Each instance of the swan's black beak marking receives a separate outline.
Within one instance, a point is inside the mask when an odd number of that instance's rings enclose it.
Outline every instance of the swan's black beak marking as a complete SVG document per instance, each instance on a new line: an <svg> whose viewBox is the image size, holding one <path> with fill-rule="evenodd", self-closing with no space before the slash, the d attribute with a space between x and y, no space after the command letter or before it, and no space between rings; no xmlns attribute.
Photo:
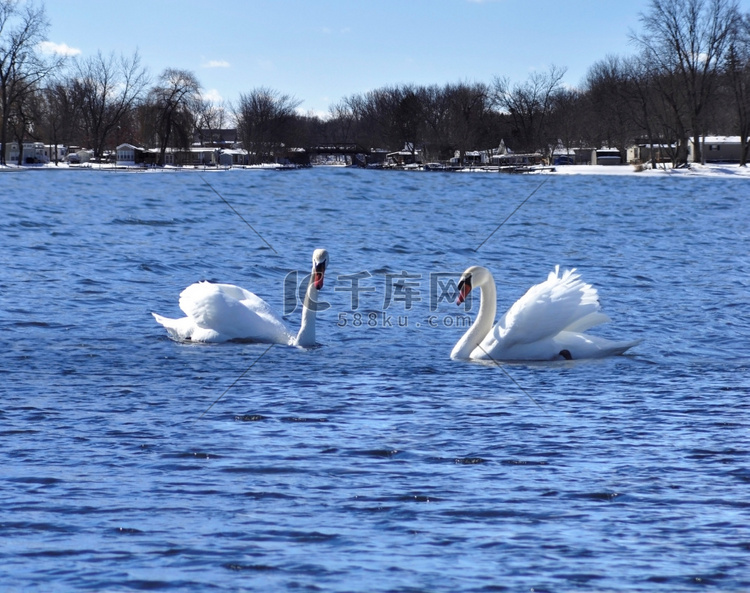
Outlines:
<svg viewBox="0 0 750 593"><path fill-rule="evenodd" d="M313 279L314 285L317 290L322 289L324 281L324 275L326 267L326 262L325 260L315 265Z"/></svg>
<svg viewBox="0 0 750 593"><path fill-rule="evenodd" d="M458 295L456 301L456 305L461 305L464 301L466 297L472 289L471 279L471 275L467 275L467 276L461 279L457 287Z"/></svg>
<svg viewBox="0 0 750 593"><path fill-rule="evenodd" d="M564 349L559 352L559 355L563 357L566 360L572 360L572 356L569 350L565 349Z"/></svg>

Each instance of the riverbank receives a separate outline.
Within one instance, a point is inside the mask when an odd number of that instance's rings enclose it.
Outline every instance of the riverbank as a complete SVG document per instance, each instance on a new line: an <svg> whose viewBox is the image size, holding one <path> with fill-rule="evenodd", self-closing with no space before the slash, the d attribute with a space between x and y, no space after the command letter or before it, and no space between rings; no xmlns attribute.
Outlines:
<svg viewBox="0 0 750 593"><path fill-rule="evenodd" d="M715 177L738 177L750 179L750 167L741 167L736 164L691 164L689 168L672 169L670 165L666 168L644 169L631 165L610 166L602 165L568 165L555 167L555 174L576 175L621 175L656 176Z"/></svg>
<svg viewBox="0 0 750 593"><path fill-rule="evenodd" d="M689 168L674 169L670 167L653 169L630 165L567 165L544 168L537 171L532 170L523 174L566 175L622 176L631 175L648 177L655 176L714 177L734 177L750 179L750 167L741 167L736 164L691 164ZM231 169L252 170L275 170L291 168L280 165L265 165L234 167L167 167L161 168L119 167L109 164L70 165L66 163L51 164L26 166L10 165L0 166L0 172L10 172L52 170L73 170L90 171L94 170L132 172L160 172L223 171ZM498 172L477 168L456 171L466 174L485 174Z"/></svg>

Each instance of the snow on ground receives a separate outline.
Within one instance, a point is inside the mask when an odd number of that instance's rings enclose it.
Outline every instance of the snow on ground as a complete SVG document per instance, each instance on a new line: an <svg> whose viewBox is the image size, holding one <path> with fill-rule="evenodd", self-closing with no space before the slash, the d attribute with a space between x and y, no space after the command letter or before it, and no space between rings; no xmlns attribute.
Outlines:
<svg viewBox="0 0 750 593"><path fill-rule="evenodd" d="M538 174L565 175L596 175L607 176L620 175L653 176L712 177L732 177L744 179L750 179L750 167L740 167L736 164L711 164L703 165L694 163L688 168L672 169L670 165L665 168L654 169L638 167L631 165L559 165L552 168L536 172ZM44 165L20 166L14 165L0 166L0 171L25 170L74 169L89 170L95 169L109 170L118 169L144 172L169 170L174 171L186 170L190 171L195 170L207 171L216 170L227 170L222 167L187 167L151 168L145 169L140 167L118 168L110 164L90 164L70 166L66 163ZM474 169L466 172L487 173L488 171L480 169ZM239 169L268 168L262 166L252 167L235 167Z"/></svg>
<svg viewBox="0 0 750 593"><path fill-rule="evenodd" d="M554 174L577 175L606 175L673 176L696 177L724 177L729 176L750 179L750 167L740 167L736 164L710 164L704 165L693 163L689 168L673 169L668 165L666 169L644 169L631 165L572 165L556 166Z"/></svg>

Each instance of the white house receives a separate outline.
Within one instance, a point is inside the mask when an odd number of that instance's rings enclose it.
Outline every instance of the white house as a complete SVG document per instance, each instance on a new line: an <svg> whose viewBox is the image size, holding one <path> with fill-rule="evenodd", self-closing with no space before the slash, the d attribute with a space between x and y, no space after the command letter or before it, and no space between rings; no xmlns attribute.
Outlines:
<svg viewBox="0 0 750 593"><path fill-rule="evenodd" d="M44 154L47 160L47 162L62 161L64 160L68 153L68 147L63 145L57 144L59 145L44 145Z"/></svg>
<svg viewBox="0 0 750 593"><path fill-rule="evenodd" d="M50 162L46 154L44 142L23 142L21 149L21 164L44 164ZM6 155L6 163L19 163L19 146L17 142L12 142L7 144Z"/></svg>
<svg viewBox="0 0 750 593"><path fill-rule="evenodd" d="M224 166L242 165L247 164L247 151L235 148L233 149L222 149L218 156L219 165Z"/></svg>
<svg viewBox="0 0 750 593"><path fill-rule="evenodd" d="M489 164L490 154L491 151L484 150L484 151L475 150L473 151L465 151L463 164L466 166L477 166ZM454 150L454 157L449 160L451 165L456 165L460 164L461 150Z"/></svg>
<svg viewBox="0 0 750 593"><path fill-rule="evenodd" d="M591 153L591 165L618 165L622 164L622 155L618 149L609 148L594 149Z"/></svg>
<svg viewBox="0 0 750 593"><path fill-rule="evenodd" d="M402 150L388 153L386 157L386 166L401 166L418 163L422 163L422 152L421 148L417 148L411 143L406 143Z"/></svg>
<svg viewBox="0 0 750 593"><path fill-rule="evenodd" d="M144 154L146 151L142 148L133 145L128 143L124 143L117 146L116 151L116 166L121 167L130 167L144 164Z"/></svg>
<svg viewBox="0 0 750 593"><path fill-rule="evenodd" d="M652 161L652 151L654 160L658 163L671 162L671 157L676 151L676 145L640 143L627 148L627 163L646 163Z"/></svg>
<svg viewBox="0 0 750 593"><path fill-rule="evenodd" d="M706 136L701 138L701 142L703 157L706 163L739 163L741 156L741 144L739 136ZM691 141L688 145L688 161L694 162L701 159L696 159L693 153L693 146Z"/></svg>
<svg viewBox="0 0 750 593"><path fill-rule="evenodd" d="M138 148L131 144L125 143L117 146L116 151L116 166L131 166L135 165L135 152Z"/></svg>

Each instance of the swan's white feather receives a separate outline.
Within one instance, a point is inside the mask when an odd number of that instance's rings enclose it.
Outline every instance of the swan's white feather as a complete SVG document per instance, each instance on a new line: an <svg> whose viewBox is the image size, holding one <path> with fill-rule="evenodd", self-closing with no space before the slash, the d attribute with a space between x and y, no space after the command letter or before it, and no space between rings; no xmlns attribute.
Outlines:
<svg viewBox="0 0 750 593"><path fill-rule="evenodd" d="M293 337L288 331L283 321L273 310L268 303L253 293L238 286L205 282L201 282L188 286L180 295L179 306L198 328L210 330L218 334L209 341L224 341L234 339L242 339L266 342L287 344L291 343ZM198 342L194 334L191 339Z"/></svg>
<svg viewBox="0 0 750 593"><path fill-rule="evenodd" d="M496 341L501 341L508 347L518 344L529 344L559 333L588 315L597 312L600 307L596 289L581 280L579 275L574 273L576 269L566 270L560 275L558 265L545 282L533 286L510 307L493 330L492 337Z"/></svg>
<svg viewBox="0 0 750 593"><path fill-rule="evenodd" d="M601 324L609 322L612 320L607 315L601 312L594 312L583 316L564 328L564 331L573 332L582 332Z"/></svg>
<svg viewBox="0 0 750 593"><path fill-rule="evenodd" d="M176 319L169 318L153 313L152 314L156 321L160 324L165 327L170 338L177 341L217 342L222 341L221 336L213 330L198 327L191 318L187 317Z"/></svg>
<svg viewBox="0 0 750 593"><path fill-rule="evenodd" d="M464 275L470 273L482 290L480 313L472 326L459 341L452 354L453 358L466 358L490 360L551 360L564 358L560 353L566 350L573 359L596 358L623 353L641 341L618 342L583 333L590 328L611 320L601 311L596 289L583 281L573 268L560 273L558 265L549 275L546 281L533 286L511 306L494 327L492 325L496 304L484 300L485 290L494 297L494 280L487 268L471 267ZM474 341L475 347L465 340L471 337Z"/></svg>
<svg viewBox="0 0 750 593"><path fill-rule="evenodd" d="M206 282L198 282L189 286L180 293L179 306L187 317L178 319L172 319L153 313L155 320L166 328L170 338L180 341L215 342L242 340L310 347L315 345L315 309L303 304L301 329L296 336L290 333L281 317L262 298L239 286ZM318 288L322 286L325 267L329 260L327 250L318 249L313 252L313 266L305 300L316 301Z"/></svg>

